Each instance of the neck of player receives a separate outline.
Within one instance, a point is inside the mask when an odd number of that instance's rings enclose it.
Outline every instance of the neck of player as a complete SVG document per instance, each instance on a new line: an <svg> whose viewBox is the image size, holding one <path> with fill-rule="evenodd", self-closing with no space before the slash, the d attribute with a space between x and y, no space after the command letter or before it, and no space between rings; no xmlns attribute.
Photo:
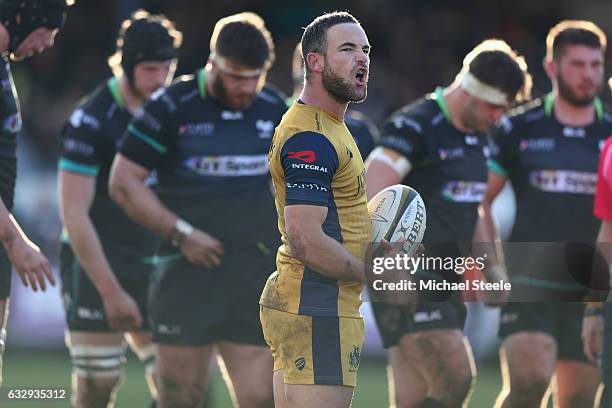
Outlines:
<svg viewBox="0 0 612 408"><path fill-rule="evenodd" d="M461 112L461 108L465 103L465 97L464 92L457 86L451 86L444 89L443 94L444 101L447 107L450 118L448 118L455 128L464 133L469 133L474 131L463 122Z"/></svg>
<svg viewBox="0 0 612 408"><path fill-rule="evenodd" d="M301 101L308 105L316 107L326 111L340 121L344 121L344 116L347 110L348 102L341 102L334 98L323 86L321 82L314 78L304 84L305 85L299 97Z"/></svg>
<svg viewBox="0 0 612 408"><path fill-rule="evenodd" d="M584 106L580 106L573 104L562 97L556 90L554 93L554 98L553 111L556 118L561 124L570 126L581 127L589 125L595 121L596 112L595 111L595 106L593 102Z"/></svg>
<svg viewBox="0 0 612 408"><path fill-rule="evenodd" d="M141 108L145 101L145 98L141 95L135 92L129 84L126 76L122 75L118 80L119 88L124 100L126 107L131 114L138 112Z"/></svg>

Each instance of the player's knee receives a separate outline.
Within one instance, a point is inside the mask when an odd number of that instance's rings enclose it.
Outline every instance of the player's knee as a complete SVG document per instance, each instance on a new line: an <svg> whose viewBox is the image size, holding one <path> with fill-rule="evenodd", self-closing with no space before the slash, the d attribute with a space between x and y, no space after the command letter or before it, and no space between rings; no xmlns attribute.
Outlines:
<svg viewBox="0 0 612 408"><path fill-rule="evenodd" d="M77 379L77 388L76 392L77 406L92 407L106 407L113 396L113 393L120 387L123 367L125 349L127 348L123 345L115 345L111 346L103 345L73 345L70 349L70 353L73 367L73 371Z"/></svg>
<svg viewBox="0 0 612 408"><path fill-rule="evenodd" d="M468 364L461 369L452 369L448 367L437 374L434 378L430 394L441 402L449 406L461 406L468 395L472 386L473 380L473 375Z"/></svg>
<svg viewBox="0 0 612 408"><path fill-rule="evenodd" d="M205 385L195 379L191 380L187 378L180 378L162 373L158 373L159 385L159 399L164 407L192 407L199 406L203 403L205 394Z"/></svg>
<svg viewBox="0 0 612 408"><path fill-rule="evenodd" d="M568 396L565 398L565 402L564 406L569 408L573 408L590 407L594 405L595 395L588 392L580 392ZM601 405L602 407L605 405Z"/></svg>
<svg viewBox="0 0 612 408"><path fill-rule="evenodd" d="M121 375L115 375L117 376L99 377L85 377L81 383L83 389L79 390L79 394L83 396L83 400L86 401L83 406L92 407L105 407L115 391L118 389L121 383Z"/></svg>
<svg viewBox="0 0 612 408"><path fill-rule="evenodd" d="M507 399L512 402L512 406L526 406L531 404L536 407L542 399L548 387L551 378L546 373L536 370L533 371L518 374L516 373L511 375L511 385Z"/></svg>

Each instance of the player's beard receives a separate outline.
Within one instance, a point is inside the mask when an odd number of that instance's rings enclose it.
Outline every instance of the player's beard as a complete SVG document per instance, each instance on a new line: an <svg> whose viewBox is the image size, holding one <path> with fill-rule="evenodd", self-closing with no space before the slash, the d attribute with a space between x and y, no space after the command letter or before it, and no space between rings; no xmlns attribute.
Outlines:
<svg viewBox="0 0 612 408"><path fill-rule="evenodd" d="M587 106L591 104L594 100L598 93L601 91L602 85L601 83L595 87L595 91L590 95L582 97L578 96L570 86L565 82L561 73L557 73L557 79L558 91L561 97L567 101L571 104L577 106Z"/></svg>
<svg viewBox="0 0 612 408"><path fill-rule="evenodd" d="M221 103L231 109L236 110L244 110L248 109L255 99L257 95L256 93L249 95L243 95L237 102L236 99L238 98L233 98L227 90L224 84L220 75L218 73L212 82L212 86L214 93L215 97L220 100Z"/></svg>
<svg viewBox="0 0 612 408"><path fill-rule="evenodd" d="M367 97L367 84L363 87L363 92L359 93L353 86L350 80L344 79L334 72L329 63L326 61L322 77L322 84L324 88L333 98L342 103L353 102L362 102Z"/></svg>

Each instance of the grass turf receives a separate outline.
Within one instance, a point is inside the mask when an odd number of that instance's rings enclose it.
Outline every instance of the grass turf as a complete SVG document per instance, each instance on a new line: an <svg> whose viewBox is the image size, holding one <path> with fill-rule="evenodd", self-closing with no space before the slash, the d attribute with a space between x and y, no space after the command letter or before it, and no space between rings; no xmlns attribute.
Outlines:
<svg viewBox="0 0 612 408"><path fill-rule="evenodd" d="M47 408L64 407L68 406L67 401L55 402L46 401L20 402L10 402L6 400L5 393L9 388L42 388L55 387L70 388L70 361L67 351L28 349L19 349L9 346L5 356L3 394L0 398L0 407L16 408L42 407ZM384 360L365 357L361 363L358 380L358 385L353 405L354 408L383 408L388 406L386 369ZM117 398L116 407L147 407L149 403L148 393L143 375L143 366L133 355L129 355L125 379ZM494 365L486 365L479 368L478 382L472 396L470 407L491 407L500 387L499 368ZM212 390L212 408L232 408L231 402L222 378L216 373L211 379L210 389Z"/></svg>

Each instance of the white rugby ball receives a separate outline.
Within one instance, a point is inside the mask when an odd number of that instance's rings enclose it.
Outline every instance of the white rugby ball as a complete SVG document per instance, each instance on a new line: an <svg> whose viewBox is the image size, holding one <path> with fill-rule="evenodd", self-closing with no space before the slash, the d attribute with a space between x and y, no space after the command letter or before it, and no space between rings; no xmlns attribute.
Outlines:
<svg viewBox="0 0 612 408"><path fill-rule="evenodd" d="M384 189L374 196L367 204L372 226L372 239L374 246L375 254L382 239L392 243L397 242L401 237L405 237L406 241L403 247L403 251L410 256L414 253L422 241L426 227L426 211L424 203L420 195L413 189L407 186L397 184Z"/></svg>

